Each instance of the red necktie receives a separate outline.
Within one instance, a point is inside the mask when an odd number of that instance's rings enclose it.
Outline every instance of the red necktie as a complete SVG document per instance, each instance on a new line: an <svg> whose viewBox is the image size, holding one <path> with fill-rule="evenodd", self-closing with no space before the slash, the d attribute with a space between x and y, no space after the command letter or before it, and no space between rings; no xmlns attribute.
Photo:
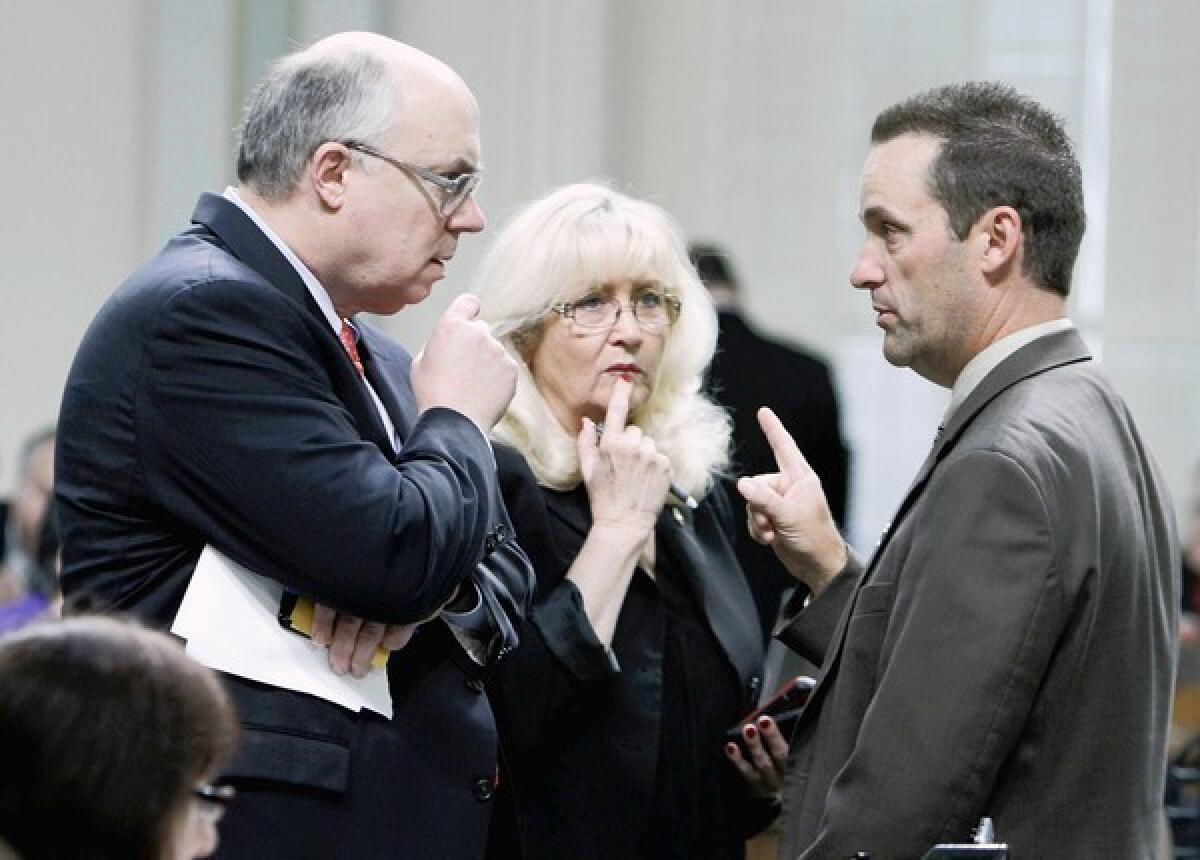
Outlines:
<svg viewBox="0 0 1200 860"><path fill-rule="evenodd" d="M343 319L339 334L339 338L346 352L360 376L365 376L364 367L360 358L357 347L357 334L354 328L348 321Z"/></svg>

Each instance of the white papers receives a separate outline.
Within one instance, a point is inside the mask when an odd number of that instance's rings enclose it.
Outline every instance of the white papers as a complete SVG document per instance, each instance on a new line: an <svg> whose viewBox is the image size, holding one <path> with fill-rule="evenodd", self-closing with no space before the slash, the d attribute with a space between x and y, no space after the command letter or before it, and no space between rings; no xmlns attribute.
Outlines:
<svg viewBox="0 0 1200 860"><path fill-rule="evenodd" d="M367 708L390 719L393 711L385 668L373 668L363 679L337 675L329 668L327 649L281 627L276 618L283 589L280 584L252 572L208 545L199 558L171 631L186 640L186 653L210 668L274 686L313 695L355 711Z"/></svg>

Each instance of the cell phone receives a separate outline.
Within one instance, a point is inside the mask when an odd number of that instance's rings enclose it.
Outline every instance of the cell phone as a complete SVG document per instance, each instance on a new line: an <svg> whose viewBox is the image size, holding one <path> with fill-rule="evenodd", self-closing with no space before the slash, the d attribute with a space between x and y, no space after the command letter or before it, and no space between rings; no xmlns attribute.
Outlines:
<svg viewBox="0 0 1200 860"><path fill-rule="evenodd" d="M762 716L770 716L785 737L791 734L816 683L815 679L808 676L796 676L783 685L772 697L753 711L741 718L735 726L727 730L725 734L726 740L741 743L744 739L742 733L742 726L754 723Z"/></svg>
<svg viewBox="0 0 1200 860"><path fill-rule="evenodd" d="M311 638L313 622L314 605L311 599L284 591L276 618L284 629L307 638ZM387 664L389 652L381 647L376 650L371 662L372 668L384 668Z"/></svg>

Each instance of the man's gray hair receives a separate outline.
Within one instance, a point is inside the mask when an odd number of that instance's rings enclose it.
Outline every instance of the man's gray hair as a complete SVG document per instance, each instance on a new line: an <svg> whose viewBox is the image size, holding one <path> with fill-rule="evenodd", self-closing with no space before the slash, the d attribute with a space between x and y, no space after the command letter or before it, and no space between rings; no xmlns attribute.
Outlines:
<svg viewBox="0 0 1200 860"><path fill-rule="evenodd" d="M311 156L320 145L331 140L353 139L365 142L376 142L395 124L396 84L385 63L373 53L354 51L334 53L305 51L279 59L256 89L247 106L241 131L237 167L238 180L269 201L281 201L293 193Z"/></svg>

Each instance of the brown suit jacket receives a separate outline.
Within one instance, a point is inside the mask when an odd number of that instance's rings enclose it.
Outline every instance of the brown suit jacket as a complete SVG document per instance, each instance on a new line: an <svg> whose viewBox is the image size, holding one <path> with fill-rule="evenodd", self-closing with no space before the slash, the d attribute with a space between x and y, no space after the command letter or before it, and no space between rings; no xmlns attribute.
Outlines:
<svg viewBox="0 0 1200 860"><path fill-rule="evenodd" d="M1166 736L1176 656L1178 543L1166 490L1125 405L1073 330L1040 338L1007 358L968 397L942 433L865 570L853 562L820 597L782 626L783 640L822 667L815 695L793 739L781 856L835 860L865 849L876 860L919 857L937 841L965 841L981 816L990 815L1013 857L1153 857L1163 790Z"/></svg>

